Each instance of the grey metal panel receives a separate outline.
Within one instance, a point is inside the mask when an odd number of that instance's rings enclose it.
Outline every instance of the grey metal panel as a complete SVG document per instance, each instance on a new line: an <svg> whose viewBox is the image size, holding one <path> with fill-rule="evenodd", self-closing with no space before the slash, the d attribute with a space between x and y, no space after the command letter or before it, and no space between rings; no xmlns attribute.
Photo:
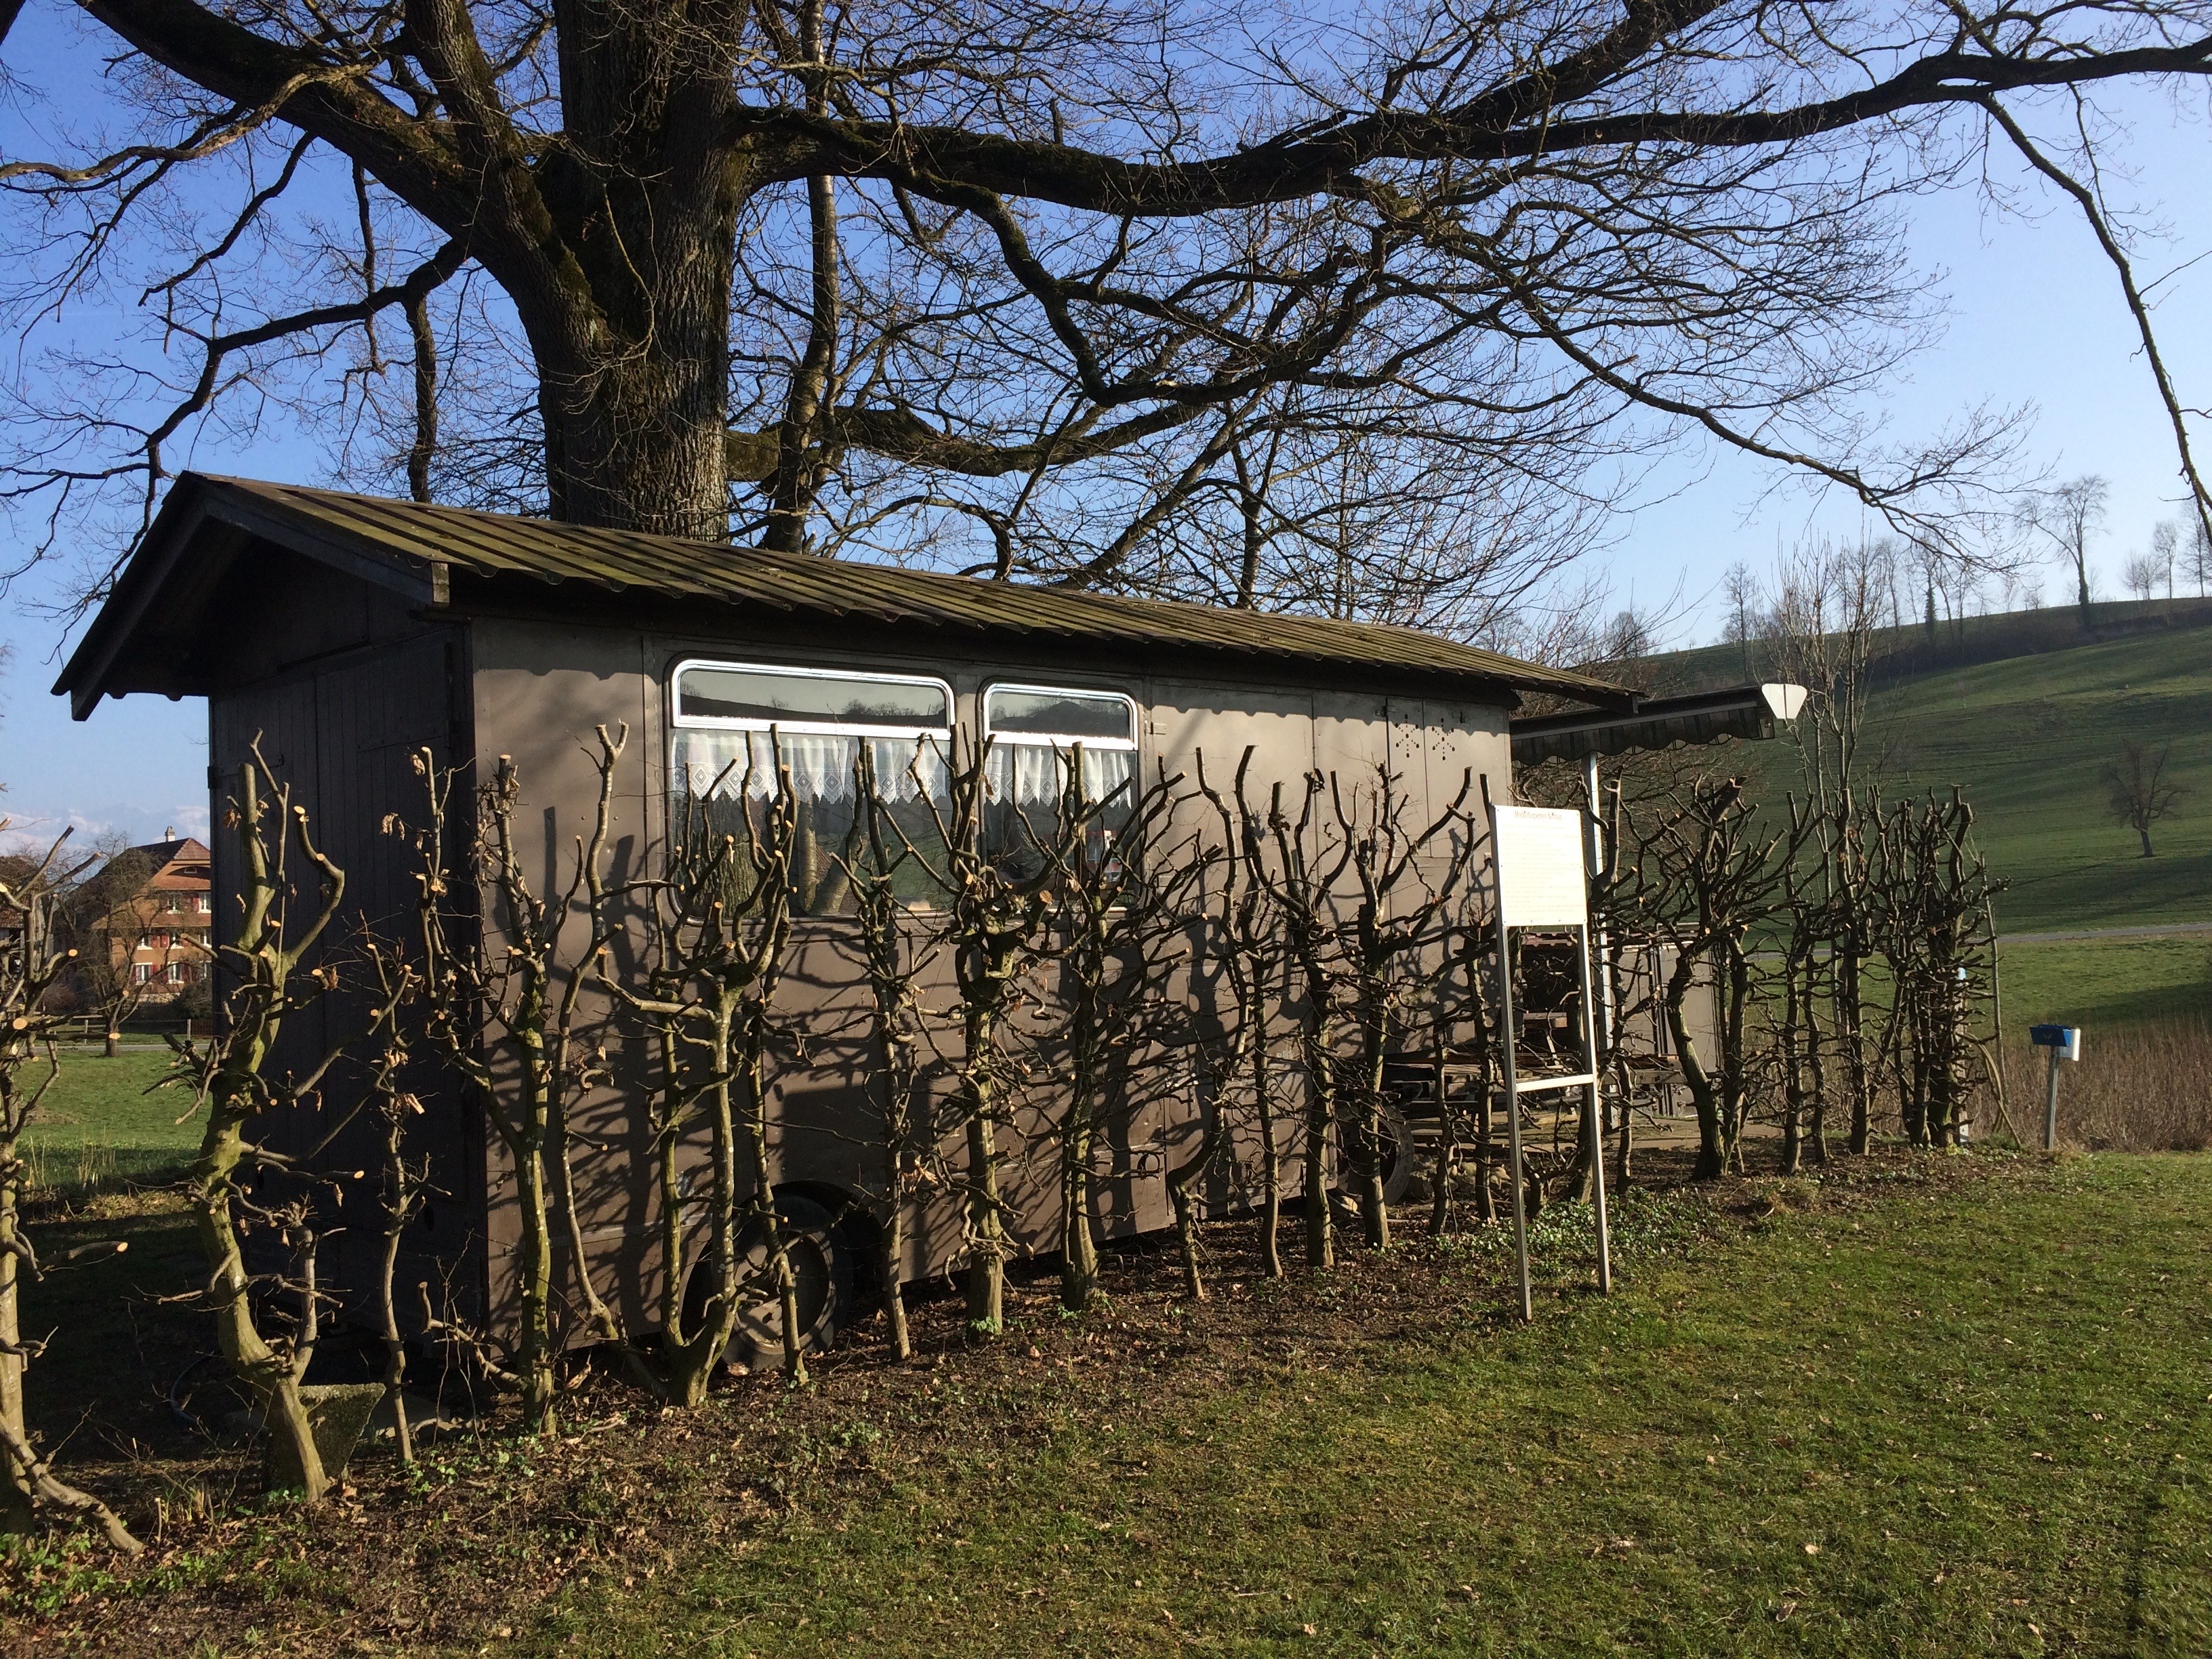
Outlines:
<svg viewBox="0 0 2212 1659"><path fill-rule="evenodd" d="M617 770L612 872L617 881L653 873L667 830L665 674L684 656L932 672L955 685L962 720L973 722L979 690L992 679L1109 686L1139 698L1146 776L1158 761L1192 777L1203 754L1209 779L1225 790L1248 744L1257 799L1280 781L1292 800L1318 759L1352 778L1386 763L1418 781L1423 807L1437 800L1436 778L1474 764L1504 777L1504 708L1480 702L1439 706L1224 679L1153 680L1071 672L1048 660L804 651L760 635L648 634L636 628L478 617L471 625L463 717L479 776L508 754L521 771L520 831L532 887L549 894L567 885L594 799L592 728L629 722L629 740ZM280 755L310 757L315 811L335 825L362 884L354 896L368 915L398 917L413 896L403 853L374 836L385 812L419 813L407 752L434 711L426 659L408 668L403 651L389 648L326 667L308 686L275 685L222 702L217 758L243 725L266 725ZM825 918L799 924L781 1007L788 1031L778 1048L776 1181L836 1193L872 1194L881 1186L871 1145L879 1118L865 1044L867 992L852 957L852 924ZM580 1197L599 1283L636 1328L653 1322L660 1273L650 1130L652 1078L640 1037L587 985L582 1003L584 1042L605 1048L610 1075L578 1111ZM1109 1135L1097 1182L1097 1221L1109 1234L1158 1227L1169 1220L1162 1176L1196 1131L1183 1072L1162 1066L1164 1089ZM1001 1149L1016 1238L1033 1252L1058 1248L1057 1180L1048 1134L1056 1107L1040 1085L1018 1109ZM512 1176L496 1147L477 1139L452 1154L482 1174L456 1176L453 1190L481 1200L492 1283L517 1234ZM963 1237L952 1194L943 1190L913 1212L908 1272L940 1273L957 1259ZM1297 1180L1297 1079L1283 1070L1285 1182ZM1236 1206L1254 1195L1250 1169L1226 1164L1212 1183L1214 1202ZM942 961L924 996L933 1010L950 1008L949 965ZM951 1088L951 1039L930 1085L942 1097ZM569 915L570 950L584 933L580 911ZM1211 817L1188 805L1186 823L1212 829Z"/></svg>
<svg viewBox="0 0 2212 1659"><path fill-rule="evenodd" d="M235 943L243 867L237 828L230 815L240 767L255 746L294 805L307 811L309 834L346 877L344 910L317 954L343 974L343 988L288 1017L272 1064L276 1073L301 1072L367 1028L369 1006L356 943L363 927L397 945L409 942L415 890L411 857L403 839L383 832L388 814L420 821L421 786L410 765L413 750L427 745L443 761L450 746L453 634L445 629L385 645L372 653L352 653L210 698L210 768L216 780L212 842L217 928L222 942ZM374 1171L380 1152L375 1129L365 1116L348 1116L354 1101L343 1076L333 1078L319 1103L285 1115L266 1130L272 1149L324 1171ZM374 1178L339 1182L339 1212L328 1234L319 1269L329 1285L356 1295L368 1289L367 1264L380 1228ZM415 1155L431 1158L435 1185L461 1191L468 1134L459 1102L426 1070L413 1081L427 1108L413 1131ZM295 844L285 852L295 925L313 912L319 884ZM427 1267L460 1228L449 1203L446 1236L434 1225L410 1237L410 1261Z"/></svg>

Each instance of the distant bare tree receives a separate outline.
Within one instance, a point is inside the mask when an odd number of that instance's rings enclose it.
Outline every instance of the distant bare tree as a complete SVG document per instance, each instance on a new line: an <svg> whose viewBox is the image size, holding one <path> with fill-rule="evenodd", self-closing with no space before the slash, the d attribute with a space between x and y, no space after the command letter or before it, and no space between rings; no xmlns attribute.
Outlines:
<svg viewBox="0 0 2212 1659"><path fill-rule="evenodd" d="M2124 566L2123 580L2130 592L2137 600L2147 600L2154 597L2161 577L2171 580L2171 559L2162 561L2154 554L2136 554L2130 556Z"/></svg>
<svg viewBox="0 0 2212 1659"><path fill-rule="evenodd" d="M2154 756L2148 754L2142 744L2130 738L2123 740L2121 759L2103 768L2100 776L2108 792L2108 810L2113 817L2135 830L2141 841L2141 857L2154 857L2151 827L2170 815L2186 791L2166 778L2171 744L2162 745Z"/></svg>
<svg viewBox="0 0 2212 1659"><path fill-rule="evenodd" d="M2109 494L2108 482L2099 475L2083 475L2023 501L2019 513L2022 522L2039 532L2052 545L2056 560L2073 571L2076 584L2076 601L2083 628L2089 625L2094 588L2088 553L2092 538L2105 526Z"/></svg>
<svg viewBox="0 0 2212 1659"><path fill-rule="evenodd" d="M2205 597L2209 586L2212 586L2212 534L2202 522L2191 521L2185 552L2186 568L2191 580L2195 583L2200 598Z"/></svg>
<svg viewBox="0 0 2212 1659"><path fill-rule="evenodd" d="M1741 670L1747 679L1751 677L1750 646L1759 632L1758 612L1762 599L1759 580L1747 563L1739 560L1724 574L1722 590L1727 606L1723 637L1723 642L1739 645Z"/></svg>
<svg viewBox="0 0 2212 1659"><path fill-rule="evenodd" d="M2151 539L2151 557L2162 574L2168 599L2175 597L2176 571L2181 538L2181 526L2172 520L2160 520L2154 528Z"/></svg>
<svg viewBox="0 0 2212 1659"><path fill-rule="evenodd" d="M121 1029L142 1001L146 988L136 975L136 951L151 938L143 893L155 872L147 853L130 846L123 833L103 836L97 848L105 859L97 871L78 882L66 896L58 921L75 951L70 981L86 1006L101 1019L106 1057L116 1056Z"/></svg>

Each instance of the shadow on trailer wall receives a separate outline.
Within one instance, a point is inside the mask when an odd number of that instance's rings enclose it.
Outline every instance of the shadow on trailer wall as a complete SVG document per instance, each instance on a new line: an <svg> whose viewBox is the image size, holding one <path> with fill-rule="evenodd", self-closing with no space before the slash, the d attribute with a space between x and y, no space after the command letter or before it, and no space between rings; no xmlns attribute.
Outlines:
<svg viewBox="0 0 2212 1659"><path fill-rule="evenodd" d="M424 822L416 753L455 771L454 824L504 757L517 769L520 866L539 896L567 890L597 794L593 729L627 730L611 803L607 878L617 888L658 875L684 801L746 784L725 774L769 726L793 741L793 776L817 850L833 838L838 783L856 746L990 737L1012 789L1066 738L1140 780L1198 770L1223 787L1248 751L1255 799L1282 786L1294 811L1308 775L1334 775L1344 791L1388 768L1416 821L1477 790L1510 795L1509 721L1527 691L1626 713L1636 698L1619 687L1400 629L1060 592L194 476L180 482L61 678L81 718L106 696L143 691L210 698L219 921L235 915L236 858L222 828L230 775L255 743L347 877L349 926L410 939L420 874L398 826ZM778 1193L861 1231L885 1200L869 1149L880 1125L851 923L813 855L776 1019L771 1178ZM595 1285L642 1328L663 1273L647 1096L652 1055L643 1033L586 983L579 1018L601 1077L573 1115L579 1217ZM452 1078L427 1066L415 1079L434 1192L409 1238L401 1275L495 1333L512 1315L515 1170ZM1192 1036L1136 1057L1137 1093L1116 1112L1097 1152L1093 1223L1111 1236L1166 1224L1165 1174L1199 1135L1206 1043L1220 1039L1218 994L1201 977L1180 988ZM377 1227L356 1070L340 1067L310 1111L278 1127L275 1146L336 1181L324 1282L358 1297ZM998 1144L1009 1230L1024 1252L1059 1248L1051 1043L1041 1041ZM969 1248L959 1194L943 1179L908 1197L907 1275L943 1273ZM940 1100L951 1085L950 965L933 961L918 988L934 1021L916 1086ZM1250 1124L1241 1117L1200 1197L1215 1214L1253 1201L1256 1157ZM303 1066L364 1016L360 997L340 997L288 1029L278 1067ZM1285 1063L1278 1141L1294 1182L1307 1075ZM460 879L455 907L495 949L502 930L498 894ZM1296 995L1281 1001L1270 1042L1289 1060L1300 1010ZM574 902L562 934L569 973L590 918ZM1185 802L1188 828L1207 829L1206 809Z"/></svg>

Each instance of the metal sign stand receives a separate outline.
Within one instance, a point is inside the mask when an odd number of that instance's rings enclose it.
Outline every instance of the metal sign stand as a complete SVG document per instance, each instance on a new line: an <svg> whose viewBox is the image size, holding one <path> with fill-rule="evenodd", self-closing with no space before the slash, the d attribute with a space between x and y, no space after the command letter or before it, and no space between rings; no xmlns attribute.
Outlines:
<svg viewBox="0 0 2212 1659"><path fill-rule="evenodd" d="M1582 815L1569 811L1491 805L1491 830L1498 885L1496 921L1504 1094L1507 1103L1512 1207L1522 1316L1533 1321L1533 1298L1528 1243L1520 1103L1522 1095L1577 1089L1583 1094L1584 1129L1593 1152L1591 1172L1600 1291L1610 1293L1611 1281L1587 899L1582 846ZM1512 994L1511 934L1529 927L1571 929L1575 936L1581 1006L1582 1066L1576 1074L1517 1079L1518 1022Z"/></svg>
<svg viewBox="0 0 2212 1659"><path fill-rule="evenodd" d="M2030 1029L2032 1044L2050 1050L2043 1149L2054 1152L2057 1147L2057 1113L2059 1092L2059 1064L2062 1059L2078 1063L2081 1055L2081 1028L2045 1024L2033 1025Z"/></svg>

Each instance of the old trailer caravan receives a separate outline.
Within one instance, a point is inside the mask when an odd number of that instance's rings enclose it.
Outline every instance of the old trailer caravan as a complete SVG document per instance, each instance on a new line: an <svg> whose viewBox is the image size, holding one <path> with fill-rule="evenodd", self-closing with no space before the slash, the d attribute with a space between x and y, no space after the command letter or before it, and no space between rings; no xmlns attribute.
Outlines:
<svg viewBox="0 0 2212 1659"><path fill-rule="evenodd" d="M1634 702L1620 687L1401 629L1043 589L210 477L182 478L59 680L82 719L104 697L139 692L208 697L219 926L234 919L238 851L221 808L256 739L348 876L348 908L358 926L404 933L417 892L410 847L385 826L422 812L416 753L484 775L500 756L519 767L532 866L550 890L597 795L590 735L600 725L629 727L616 784L614 857L632 873L654 866L679 803L774 723L799 790L824 823L835 819L859 744L895 759L959 730L1000 744L1017 775L1079 738L1088 764L1123 777L1191 769L1202 753L1219 775L1250 749L1258 780L1394 770L1417 818L1446 806L1470 773L1510 797L1509 720L1528 692L1620 713ZM784 1012L805 1045L781 1069L776 1190L864 1223L869 1200L867 1060L854 1018L863 996L830 860L815 858ZM432 1101L421 1131L438 1194L412 1235L409 1283L432 1270L475 1316L497 1322L514 1231L513 1173L476 1115L451 1097ZM611 1017L611 1077L581 1121L587 1246L612 1297L642 1310L661 1272L642 1115ZM1135 1122L1101 1154L1098 1224L1110 1233L1162 1225L1165 1126ZM364 1125L346 1127L343 1079L276 1145L338 1170L362 1167ZM373 1183L354 1183L319 1270L326 1285L362 1285L375 1233ZM910 1226L909 1275L943 1272L963 1243L948 1206L920 1205ZM1015 1229L1026 1249L1057 1247L1050 1176L1024 1180L1013 1147ZM319 1048L352 1013L333 1000L287 1041ZM1214 1201L1237 1200L1232 1170Z"/></svg>

